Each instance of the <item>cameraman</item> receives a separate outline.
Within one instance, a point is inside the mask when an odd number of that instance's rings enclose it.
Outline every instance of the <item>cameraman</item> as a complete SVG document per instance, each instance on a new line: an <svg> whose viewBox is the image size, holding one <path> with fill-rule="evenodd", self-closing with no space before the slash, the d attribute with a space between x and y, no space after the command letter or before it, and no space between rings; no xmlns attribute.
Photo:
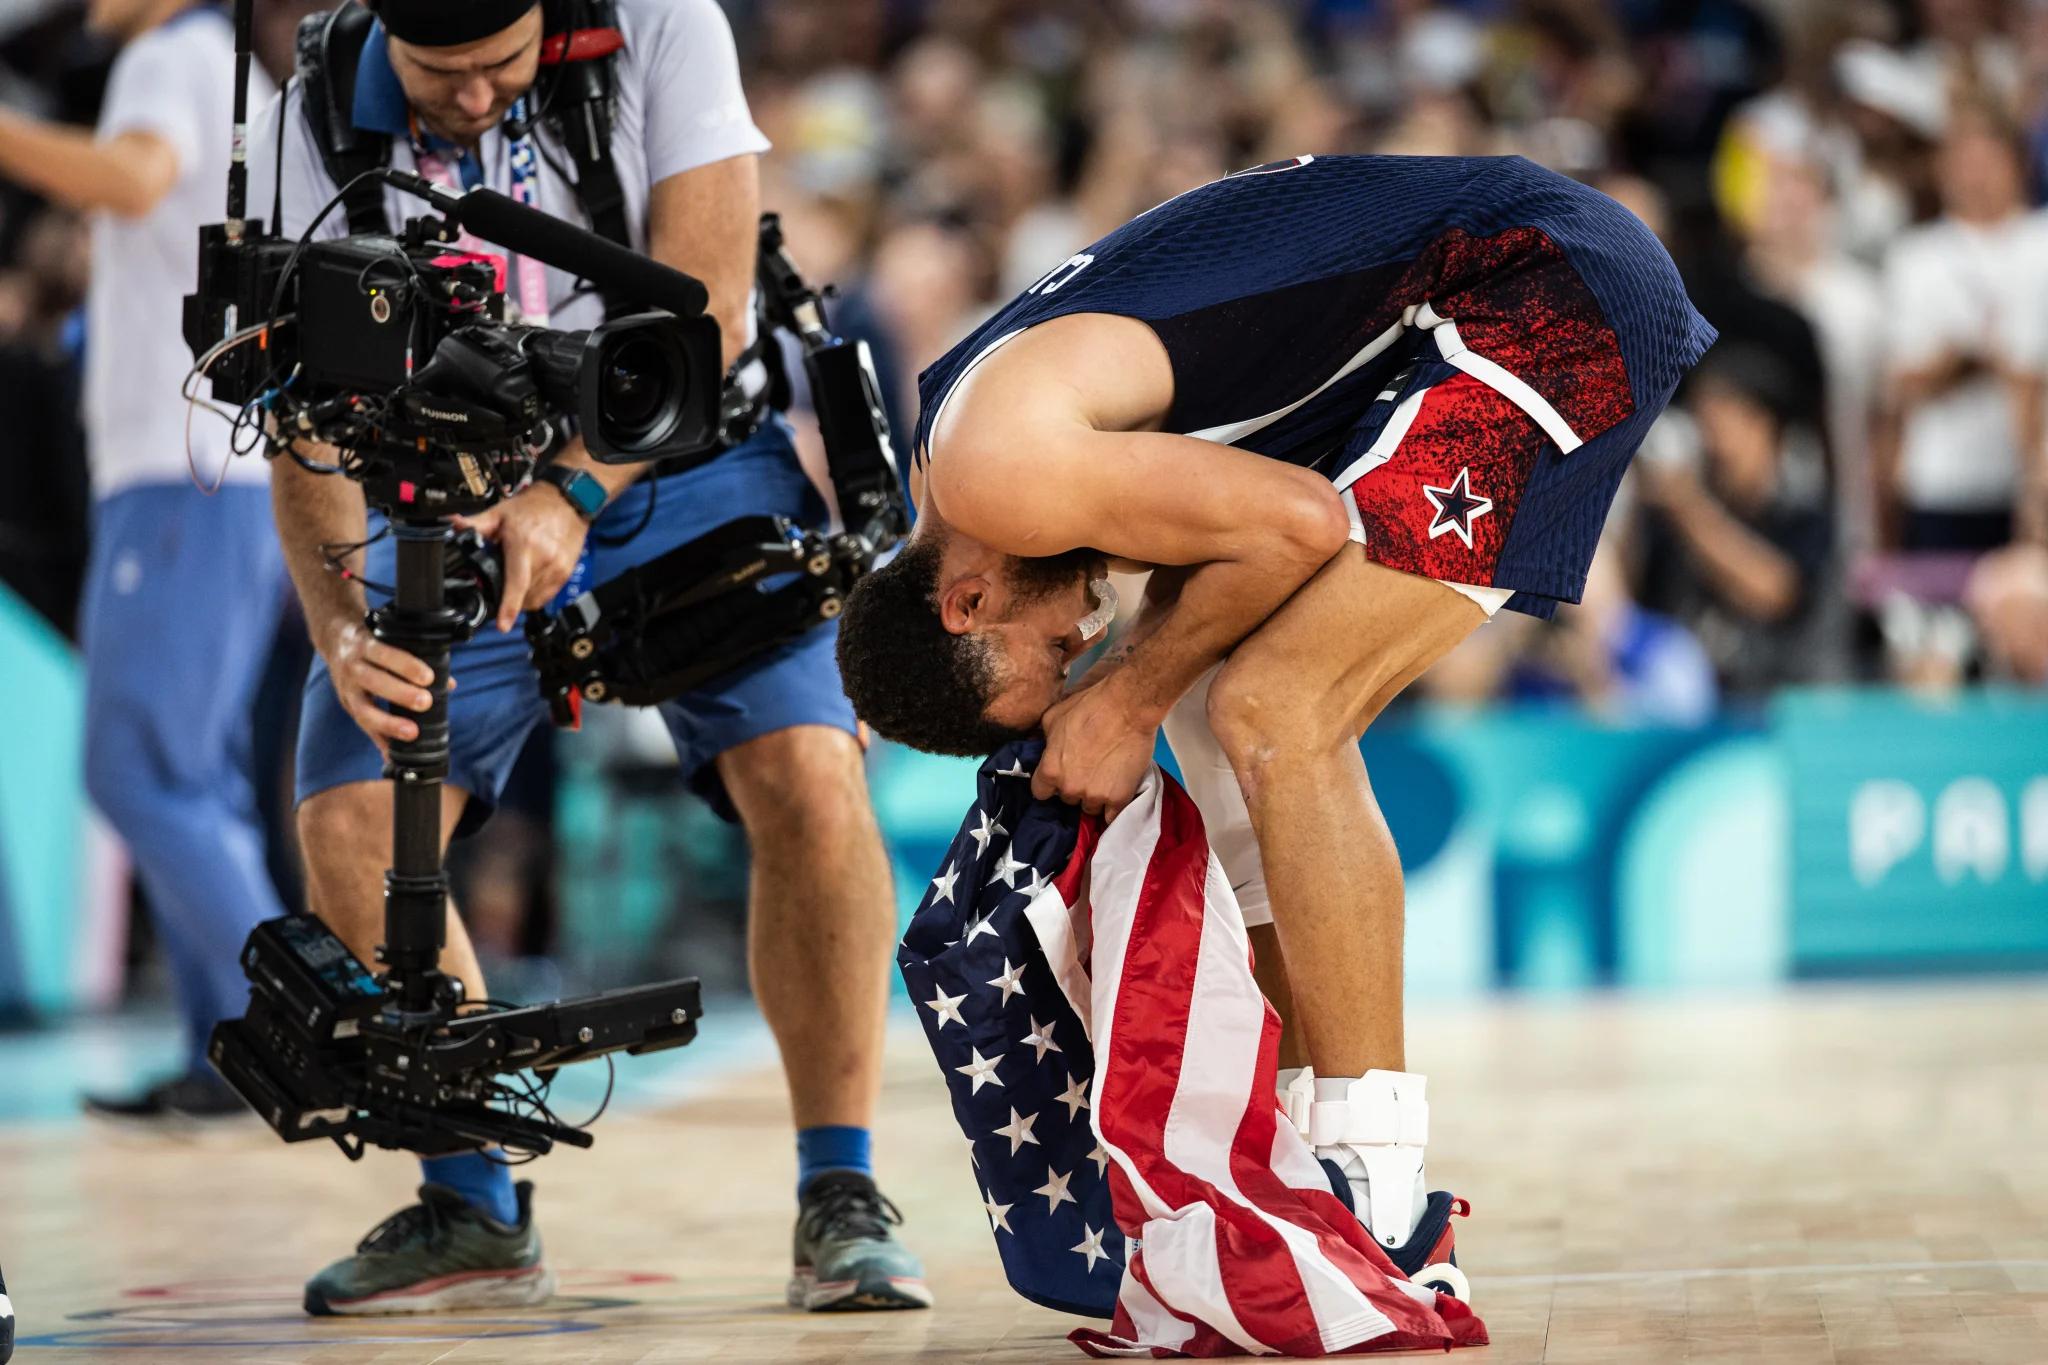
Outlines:
<svg viewBox="0 0 2048 1365"><path fill-rule="evenodd" d="M870 1176L868 1127L876 1100L894 912L887 865L865 787L861 744L833 662L833 630L824 627L660 708L691 786L746 829L753 849L750 929L753 988L780 1046L798 1128L799 1209L790 1303L812 1309L927 1306L920 1263L890 1233L897 1216ZM529 0L377 0L375 23L343 49L331 24L327 43L267 117L252 150L252 212L269 212L272 158L281 158L282 233L296 238L337 190L306 96L355 55L354 76L312 107L345 110L358 133L389 135L390 163L450 186L488 185L578 224L591 223L555 128L528 113L551 102L540 59L544 33L592 27L596 4ZM595 464L575 440L523 491L468 521L504 551L504 602L496 621L452 653L451 770L443 791L443 842L487 818L524 739L546 714L518 620L554 599L587 554L578 582L600 583L737 516L774 512L819 525L825 508L799 467L785 422L767 412L755 433L693 470ZM391 857L391 799L380 750L413 731L432 677L423 662L368 635L361 579L392 581L390 543L344 552L350 577L330 571L325 556L366 540L365 504L357 484L277 460L273 487L276 521L320 658L305 692L298 775L299 821L313 909L367 963L382 935L382 874ZM631 245L704 281L737 383L766 387L759 364L748 360L758 207L757 156L769 145L750 119L729 27L713 0L618 0L615 123L610 144ZM381 1224L357 1250L308 1282L310 1313L386 1313L536 1303L552 1292L524 1183L516 1189L493 1153L426 1158L420 1202ZM505 288L528 318L567 328L594 326L605 308L569 276L513 256ZM474 951L451 908L442 965L478 1000L486 995ZM383 210L392 228L423 206L387 190ZM339 211L317 229L329 238L349 230ZM368 18L343 6L336 23Z"/></svg>
<svg viewBox="0 0 2048 1365"><path fill-rule="evenodd" d="M166 1128L241 1114L246 1108L205 1062L213 1023L240 1014L249 996L238 958L253 925L284 911L267 870L249 733L250 715L285 601L282 564L268 513L263 460L231 460L226 424L189 413L178 392L192 359L180 340L180 297L193 287L195 229L219 211L230 134L232 29L223 10L188 0L92 0L87 23L121 41L95 130L58 126L0 108L0 175L93 218L83 401L96 506L79 624L86 669L85 774L89 794L129 849L171 967L188 1047L183 1072L131 1096L87 1099L91 1113Z"/></svg>

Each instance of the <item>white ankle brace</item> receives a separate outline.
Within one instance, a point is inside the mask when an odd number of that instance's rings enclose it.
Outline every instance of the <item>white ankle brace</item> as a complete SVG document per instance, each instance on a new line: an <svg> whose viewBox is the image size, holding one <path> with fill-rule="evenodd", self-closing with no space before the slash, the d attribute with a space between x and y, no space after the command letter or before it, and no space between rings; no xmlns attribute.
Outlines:
<svg viewBox="0 0 2048 1365"><path fill-rule="evenodd" d="M1383 1246L1399 1246L1407 1240L1427 1207L1427 1188L1422 1169L1429 1128L1424 1075L1375 1069L1356 1079L1324 1078L1315 1085L1320 1095L1343 1094L1343 1099L1318 1099L1311 1107L1308 1136L1317 1156L1334 1161L1350 1181L1361 1219Z"/></svg>
<svg viewBox="0 0 2048 1365"><path fill-rule="evenodd" d="M1278 1079L1278 1097L1279 1105L1304 1139L1308 1138L1311 1111L1314 1101L1314 1073L1312 1067L1304 1066L1297 1068L1281 1068Z"/></svg>

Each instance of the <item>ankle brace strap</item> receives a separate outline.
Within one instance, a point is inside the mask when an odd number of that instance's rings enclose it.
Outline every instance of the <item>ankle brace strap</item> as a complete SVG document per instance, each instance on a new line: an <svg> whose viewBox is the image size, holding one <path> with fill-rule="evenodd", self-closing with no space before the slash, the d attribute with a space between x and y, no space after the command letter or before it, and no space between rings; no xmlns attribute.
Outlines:
<svg viewBox="0 0 2048 1365"><path fill-rule="evenodd" d="M1342 1101L1317 1101L1311 1106L1307 1134L1312 1145L1318 1148L1333 1146L1399 1145L1420 1148L1428 1143L1428 1108L1425 1097L1426 1078L1420 1074L1374 1070L1351 1082Z"/></svg>
<svg viewBox="0 0 2048 1365"><path fill-rule="evenodd" d="M1310 1136L1310 1119L1314 1101L1314 1076L1312 1068L1302 1067L1299 1072L1278 1095L1280 1106L1303 1138Z"/></svg>

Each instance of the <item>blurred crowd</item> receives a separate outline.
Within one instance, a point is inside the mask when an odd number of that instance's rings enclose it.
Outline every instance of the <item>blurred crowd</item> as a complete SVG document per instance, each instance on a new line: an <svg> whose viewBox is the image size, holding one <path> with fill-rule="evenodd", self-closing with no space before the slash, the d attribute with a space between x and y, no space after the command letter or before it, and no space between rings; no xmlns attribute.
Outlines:
<svg viewBox="0 0 2048 1365"><path fill-rule="evenodd" d="M1439 696L1573 699L1625 718L1684 720L1785 684L1874 677L1939 688L1992 678L2048 686L2048 446L2042 403L2048 361L2048 18L2041 0L1003 0L730 0L756 119L773 140L764 193L810 273L842 282L841 324L875 345L898 431L909 429L918 370L1046 267L1152 203L1237 167L1304 151L1524 155L1601 186L1659 231L1721 337L1625 485L1586 603L1548 624L1504 616L1430 680ZM88 265L80 224L11 190L0 198L0 428L10 496L0 508L0 574L60 625L68 621L84 544L87 498L76 419L77 309ZM104 66L66 5L23 6L0 36L0 98L88 121ZM276 65L293 15L272 4L266 33Z"/></svg>
<svg viewBox="0 0 2048 1365"><path fill-rule="evenodd" d="M2048 439L2041 412L2048 351L2048 73L2048 3L2032 0L808 0L736 3L756 118L772 139L766 202L782 211L806 264L847 285L842 318L876 345L900 431L915 409L915 372L1043 270L1147 206L1234 168L1308 151L1527 156L1613 193L1660 233L1721 339L1631 474L1584 602L1548 625L1506 614L1427 680L1439 697L1573 700L1619 718L1685 722L1792 683L1888 678L1935 689L1989 679L2048 685Z"/></svg>
<svg viewBox="0 0 2048 1365"><path fill-rule="evenodd" d="M1432 671L1417 691L1450 701L1555 704L1626 722L1692 724L1799 683L1885 679L1935 691L1988 682L2048 688L2048 75L2048 0L722 0L733 17L755 119L772 140L763 189L808 275L840 282L837 324L873 344L896 431L912 429L916 373L1047 268L1148 206L1233 169L1306 152L1525 156L1595 184L1629 206L1662 236L1721 338L1649 441L1624 487L1581 604L1545 623L1507 612ZM738 951L741 902L730 830L681 824L671 769L556 770L544 741L530 748L499 820L455 856L457 885L486 958L537 962L560 923L614 925L646 905L634 952L652 952L682 888L724 912L690 916L692 969ZM73 632L92 503L77 405L89 255L84 223L0 181L0 579L61 630ZM112 51L83 33L78 0L0 0L0 100L74 123L92 123ZM286 621L257 727L275 749L263 771L287 767L304 630ZM288 69L291 31L312 0L259 0L259 47L273 74ZM266 799L276 878L292 900L287 778ZM553 876L551 826L565 820L574 876ZM630 824L631 804L663 801L659 838Z"/></svg>

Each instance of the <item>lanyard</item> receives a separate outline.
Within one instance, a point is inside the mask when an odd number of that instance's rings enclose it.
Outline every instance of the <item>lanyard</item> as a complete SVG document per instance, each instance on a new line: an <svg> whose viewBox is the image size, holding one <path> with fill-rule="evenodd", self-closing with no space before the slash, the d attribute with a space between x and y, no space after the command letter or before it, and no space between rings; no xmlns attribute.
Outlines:
<svg viewBox="0 0 2048 1365"><path fill-rule="evenodd" d="M523 321L534 326L547 326L549 311L546 268L543 264L524 255L513 255L509 262L517 286L517 300ZM538 158L529 133L507 141L512 198L530 208L536 206ZM412 124L415 158L420 175L455 194L463 190L447 158L426 148L416 123ZM464 230L456 243L464 251L498 261L501 273L508 263L505 255ZM513 122L523 121L523 98L509 113Z"/></svg>

